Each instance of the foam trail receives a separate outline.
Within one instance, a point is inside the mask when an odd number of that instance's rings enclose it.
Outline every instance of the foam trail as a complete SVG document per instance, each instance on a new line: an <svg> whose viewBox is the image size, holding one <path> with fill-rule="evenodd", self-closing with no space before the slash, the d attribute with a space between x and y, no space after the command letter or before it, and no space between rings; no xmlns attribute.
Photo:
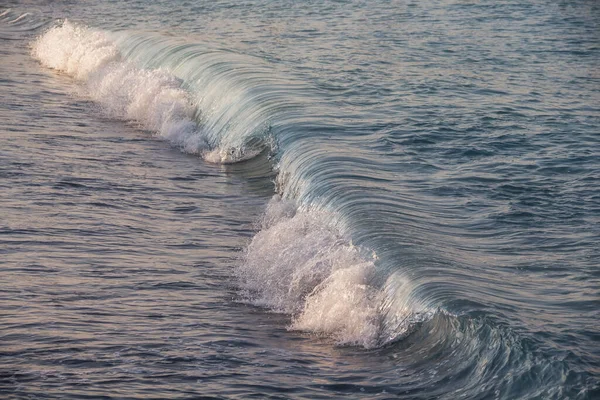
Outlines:
<svg viewBox="0 0 600 400"><path fill-rule="evenodd" d="M101 104L108 114L116 118L134 121L188 153L203 155L211 155L202 133L194 121L195 106L190 96L181 86L182 82L164 70L146 70L138 68L122 58L118 49L105 32L64 21L62 25L54 27L36 40L32 45L32 55L47 67L63 72L86 84L88 94L92 99ZM208 161L219 161L215 156L208 156Z"/></svg>

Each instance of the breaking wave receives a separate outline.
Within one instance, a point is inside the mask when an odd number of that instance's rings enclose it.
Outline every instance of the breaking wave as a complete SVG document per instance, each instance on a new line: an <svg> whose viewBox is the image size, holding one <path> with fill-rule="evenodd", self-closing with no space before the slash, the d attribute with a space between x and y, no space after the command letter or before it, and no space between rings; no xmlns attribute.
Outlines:
<svg viewBox="0 0 600 400"><path fill-rule="evenodd" d="M498 284L508 275L491 276L484 262L468 265L469 257L500 254L516 245L511 236L522 235L517 224L514 231L495 228L472 233L471 214L459 211L474 206L452 191L451 184L463 189L463 177L446 182L447 176L432 177L440 168L424 156L402 157L402 144L415 140L411 131L400 138L372 137L370 127L362 131L331 105L324 107L310 87L289 77L281 79L271 66L257 58L157 34L127 31L112 32L63 21L36 39L31 46L32 55L45 66L67 74L81 83L87 96L99 104L108 116L132 122L185 151L213 163L233 163L269 153L269 162L277 174L275 191L261 222L234 272L245 302L290 316L289 328L331 338L338 344L388 349L416 371L426 363L422 379L433 387L443 381L464 381L488 397L565 397L569 386L576 387L592 377L570 366L583 363L570 350L546 350L529 338L526 329L511 323L518 314L512 300L518 294L523 305L536 294ZM17 26L25 17L4 12L0 17ZM468 245L476 241L487 241L488 254ZM450 192L445 197L421 195L428 191ZM487 182L476 185L477 191L487 191ZM421 139L432 147L439 138ZM426 179L438 179L445 182L433 185ZM373 112L371 123L376 123L378 114ZM498 383L498 375L508 378ZM378 154L368 151L383 148Z"/></svg>
<svg viewBox="0 0 600 400"><path fill-rule="evenodd" d="M236 271L246 298L252 303L275 311L293 315L290 329L307 331L333 336L338 343L360 345L369 348L380 346L395 340L407 333L414 322L420 322L430 314L423 306L415 313L418 302L410 298L411 291L407 289L409 283L404 280L402 290L386 291L377 286L376 255L367 253L352 244L351 240L335 226L335 216L324 211L306 209L300 211L292 201L275 196L269 204L259 231L246 250L243 262ZM383 287L399 289L400 277L392 274Z"/></svg>
<svg viewBox="0 0 600 400"><path fill-rule="evenodd" d="M174 73L180 60L180 52L186 50L173 43L166 43L159 37L138 37L133 34L104 31L65 21L49 30L32 43L32 55L45 66L65 73L83 83L86 89L86 95L102 106L106 113L112 117L135 122L141 127L168 141L187 153L200 155L207 161L215 163L231 163L254 157L272 144L269 135L268 119L255 108L245 106L254 95L242 87L232 90L221 86L218 91L209 85L202 85L206 80L219 84L219 75L238 68L239 64L232 60L230 66L214 72L214 65L223 67L223 59L235 59L235 55L220 51L193 51L196 60L186 59L184 67L195 76L189 77L179 69L180 74ZM170 48L172 55L160 65L147 67L139 58L146 57L146 64L156 61L156 52L168 52ZM254 122L244 126L237 122L248 114L254 117ZM201 84L202 90L197 91L192 88ZM140 49L140 40L147 48Z"/></svg>
<svg viewBox="0 0 600 400"><path fill-rule="evenodd" d="M163 38L127 32L108 32L65 21L46 32L32 43L32 53L43 65L71 76L84 84L85 94L98 103L109 116L134 122L187 153L197 154L212 163L230 163L253 157L267 148L275 149L270 123L282 132L291 124L298 109L285 95L284 86L258 66L248 66L242 56L226 52L179 45ZM244 261L237 271L239 281L248 301L275 311L293 315L290 328L333 336L338 343L375 347L395 340L407 332L415 321L421 321L428 313L412 296L408 281L395 274L387 276L383 285L377 271L375 254L352 244L351 237L340 229L335 212L297 206L288 193L283 200L277 195L270 203L261 228L246 251ZM287 81L287 88L293 88L295 83Z"/></svg>

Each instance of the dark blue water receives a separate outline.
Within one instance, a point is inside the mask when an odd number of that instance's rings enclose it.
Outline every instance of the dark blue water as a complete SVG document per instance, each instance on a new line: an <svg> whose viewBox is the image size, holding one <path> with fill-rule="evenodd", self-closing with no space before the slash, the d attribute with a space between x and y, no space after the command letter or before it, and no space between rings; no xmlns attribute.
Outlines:
<svg viewBox="0 0 600 400"><path fill-rule="evenodd" d="M600 62L600 6L594 1L292 2L288 1L220 2L10 2L0 8L0 387L1 398L218 398L593 399L600 396Z"/></svg>

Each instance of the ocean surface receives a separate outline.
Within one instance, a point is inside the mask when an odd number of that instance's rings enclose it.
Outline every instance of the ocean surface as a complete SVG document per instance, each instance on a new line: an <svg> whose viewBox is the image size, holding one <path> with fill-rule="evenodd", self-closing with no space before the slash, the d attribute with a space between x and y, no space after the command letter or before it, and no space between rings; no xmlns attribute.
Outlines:
<svg viewBox="0 0 600 400"><path fill-rule="evenodd" d="M0 6L0 399L19 399L596 399L600 399L600 4L596 1L457 1L194 1L1 1Z"/></svg>

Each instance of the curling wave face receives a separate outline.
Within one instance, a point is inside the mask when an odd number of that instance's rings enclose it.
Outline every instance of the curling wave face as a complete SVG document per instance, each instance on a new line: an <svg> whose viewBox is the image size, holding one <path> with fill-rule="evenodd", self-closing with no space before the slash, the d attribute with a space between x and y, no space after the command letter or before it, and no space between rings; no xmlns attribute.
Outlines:
<svg viewBox="0 0 600 400"><path fill-rule="evenodd" d="M287 145L304 137L298 131L316 129L315 124L308 128L306 121L298 124L299 101L290 101L289 89L302 89L302 85L288 81L284 83L277 81L265 66L248 64L242 55L179 44L163 37L125 32L110 33L65 21L39 37L32 45L32 54L46 66L65 73L84 83L87 94L111 117L133 121L188 153L201 155L208 162L229 163L253 157L268 147L275 151L272 128ZM243 288L252 302L293 316L291 328L333 336L340 343L374 347L391 342L404 335L415 321L421 321L428 313L411 295L409 283L395 274L386 275L383 286L373 259L374 253L366 257L352 242L348 233L343 233L337 213L314 206L297 212L292 198L310 195L311 183L304 178L295 163L306 158L286 156L277 166L289 180L279 179L279 187L287 200L277 197L270 203L262 228L248 248L244 262L237 272ZM301 151L305 147L297 146L294 151ZM382 287L394 288L386 291Z"/></svg>
<svg viewBox="0 0 600 400"><path fill-rule="evenodd" d="M206 161L217 163L231 163L254 157L274 145L272 141L270 119L276 116L278 110L298 108L283 104L281 90L269 70L244 66L242 57L226 51L209 50L201 46L185 46L158 36L108 32L65 21L39 37L32 45L32 55L44 65L65 73L84 83L87 95L102 106L109 116L135 122L188 153L201 155Z"/></svg>

